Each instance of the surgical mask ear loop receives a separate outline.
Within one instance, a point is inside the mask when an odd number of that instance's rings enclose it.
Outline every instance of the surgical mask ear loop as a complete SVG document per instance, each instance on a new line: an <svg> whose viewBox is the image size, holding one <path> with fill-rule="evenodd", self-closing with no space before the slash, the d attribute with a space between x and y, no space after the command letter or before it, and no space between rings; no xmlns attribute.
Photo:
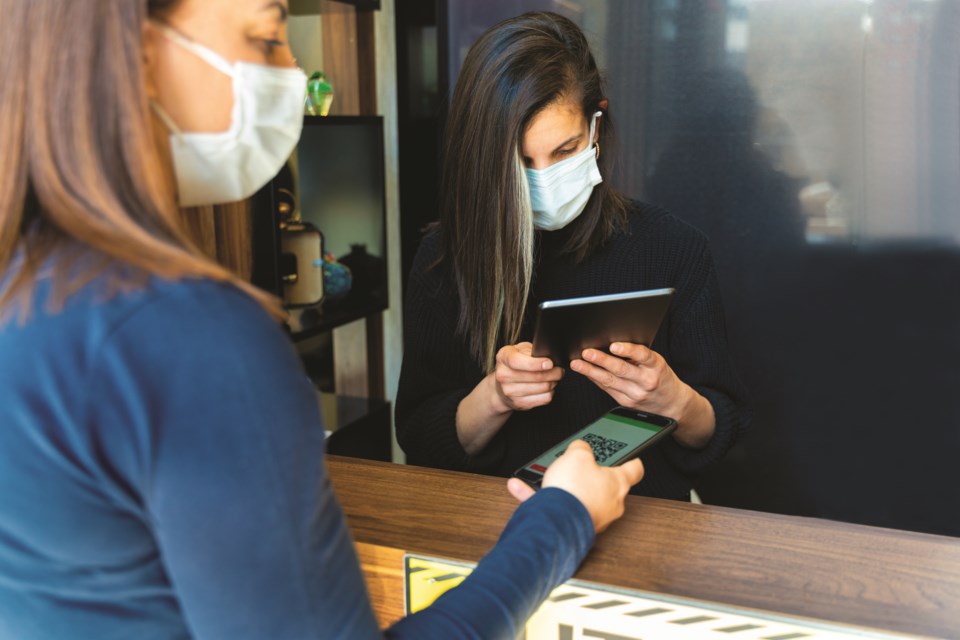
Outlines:
<svg viewBox="0 0 960 640"><path fill-rule="evenodd" d="M596 134L595 128L600 121L603 115L601 111L597 111L594 115L594 117L591 128L591 138ZM600 146L599 141L590 140L596 146L596 152L595 156L598 160L600 156Z"/></svg>
<svg viewBox="0 0 960 640"><path fill-rule="evenodd" d="M230 77L234 77L234 66L219 54L215 52L211 49L194 41L174 28L161 22L152 21L152 23L166 38L200 58L213 67Z"/></svg>
<svg viewBox="0 0 960 640"><path fill-rule="evenodd" d="M221 56L203 45L195 42L172 27L161 22L151 21L155 28L159 30L164 37L190 52L229 77L234 77L233 67ZM172 134L178 138L182 138L182 131L176 124L168 113L155 100L150 99L148 105Z"/></svg>
<svg viewBox="0 0 960 640"><path fill-rule="evenodd" d="M150 99L148 103L152 111L159 117L162 122L172 134L178 137L182 137L182 132L180 129L169 115L155 100Z"/></svg>

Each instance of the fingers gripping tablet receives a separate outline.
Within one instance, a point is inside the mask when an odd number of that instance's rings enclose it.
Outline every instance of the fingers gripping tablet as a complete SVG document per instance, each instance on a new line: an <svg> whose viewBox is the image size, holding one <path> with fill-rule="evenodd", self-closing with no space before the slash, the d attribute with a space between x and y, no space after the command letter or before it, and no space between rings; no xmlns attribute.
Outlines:
<svg viewBox="0 0 960 640"><path fill-rule="evenodd" d="M650 346L666 313L674 292L673 288L665 288L606 295L546 301L539 305L532 351L532 355L538 357L549 357L557 366L565 366L573 359L580 358L583 349L592 348L606 351L613 342L624 342Z"/></svg>

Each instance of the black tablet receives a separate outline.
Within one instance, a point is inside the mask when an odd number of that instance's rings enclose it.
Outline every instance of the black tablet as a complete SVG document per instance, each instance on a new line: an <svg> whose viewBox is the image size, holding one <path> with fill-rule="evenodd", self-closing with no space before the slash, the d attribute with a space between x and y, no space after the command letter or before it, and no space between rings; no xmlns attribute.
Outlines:
<svg viewBox="0 0 960 640"><path fill-rule="evenodd" d="M650 346L666 313L674 292L673 288L659 289L595 296L546 301L539 305L532 352L535 357L550 357L555 365L566 367L572 359L581 358L583 349L592 348L608 352L611 342L626 342Z"/></svg>

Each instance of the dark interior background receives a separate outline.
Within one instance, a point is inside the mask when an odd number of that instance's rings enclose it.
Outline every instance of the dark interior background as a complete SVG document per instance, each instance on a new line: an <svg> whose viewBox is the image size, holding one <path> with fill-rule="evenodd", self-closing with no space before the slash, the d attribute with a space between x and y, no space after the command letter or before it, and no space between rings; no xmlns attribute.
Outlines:
<svg viewBox="0 0 960 640"><path fill-rule="evenodd" d="M571 0L397 0L402 234L404 281L425 223L435 219L439 140L447 97L466 51L479 34L500 20L530 10L553 10L574 19L586 31L608 79L610 104L620 141L619 186L630 196L662 204L709 235L720 275L736 364L754 399L753 428L722 465L705 476L697 489L707 503L960 536L960 481L956 459L960 451L960 95L960 3L948 0Z"/></svg>

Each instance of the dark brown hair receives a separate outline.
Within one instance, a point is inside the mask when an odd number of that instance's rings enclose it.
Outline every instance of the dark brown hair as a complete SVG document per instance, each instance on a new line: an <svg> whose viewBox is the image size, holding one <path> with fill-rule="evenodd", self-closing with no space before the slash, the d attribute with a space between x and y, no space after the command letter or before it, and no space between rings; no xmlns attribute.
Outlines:
<svg viewBox="0 0 960 640"><path fill-rule="evenodd" d="M523 135L532 118L547 106L565 98L580 103L585 119L601 109L599 169L606 181L596 187L582 214L565 230L569 238L563 250L579 262L604 243L626 219L628 202L609 184L614 153L611 118L604 102L603 81L584 34L573 22L555 13L527 13L497 24L482 35L467 54L454 91L445 132L440 193L440 263L449 260L461 302L457 333L466 337L471 351L484 369L492 369L498 347L518 340L532 276L534 244L532 214L521 151Z"/></svg>
<svg viewBox="0 0 960 640"><path fill-rule="evenodd" d="M142 43L142 28L148 16L161 16L176 0L146 0L118 2L111 0L0 0L0 14L3 18L0 40L0 161L0 273L9 275L0 293L0 317L18 306L25 318L41 267L54 253L58 256L52 267L52 294L47 308L55 312L69 296L96 277L111 262L129 267L111 271L110 291L142 283L149 274L169 279L196 277L232 283L253 297L278 318L284 314L278 302L210 259L213 244L192 236L198 225L189 230L174 200L175 190L169 164L161 158L147 103ZM80 255L93 255L80 269L70 267ZM246 217L226 225L244 229Z"/></svg>

